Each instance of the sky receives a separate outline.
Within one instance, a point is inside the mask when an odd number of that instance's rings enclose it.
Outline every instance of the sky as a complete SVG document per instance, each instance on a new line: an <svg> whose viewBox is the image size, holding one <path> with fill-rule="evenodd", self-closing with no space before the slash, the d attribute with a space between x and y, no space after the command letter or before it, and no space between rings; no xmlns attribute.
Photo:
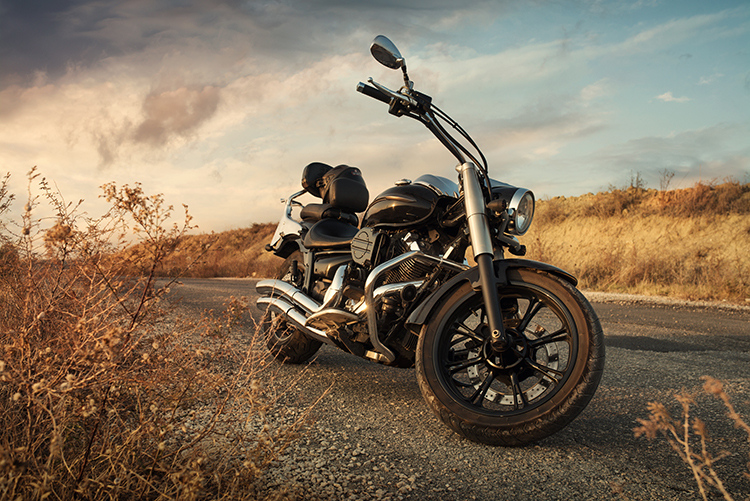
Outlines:
<svg viewBox="0 0 750 501"><path fill-rule="evenodd" d="M327 0L0 0L0 173L11 172L11 188L22 201L26 194L26 173L34 166L70 201L85 200L83 207L92 216L105 211L101 184L142 184L145 193L162 193L169 204L187 204L200 232L221 231L279 219L282 198L300 189L301 170L312 161L360 167L372 197L398 180L428 173L455 179L455 159L417 121L388 115L386 105L355 92L356 84L370 77L395 90L402 84L401 73L379 65L368 52L372 39L380 33L392 39L404 57L416 89L427 94L469 132L486 154L493 179L530 189L539 197L573 196L625 186L638 174L650 188L658 188L672 171L670 189L729 179L750 183L750 4L745 0L724 1L662 0L499 1Z"/></svg>

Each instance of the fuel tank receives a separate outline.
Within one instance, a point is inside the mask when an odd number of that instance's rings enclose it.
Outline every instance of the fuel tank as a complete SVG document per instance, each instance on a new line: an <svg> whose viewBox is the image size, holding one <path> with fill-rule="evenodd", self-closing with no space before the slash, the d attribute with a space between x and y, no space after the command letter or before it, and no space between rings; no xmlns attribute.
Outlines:
<svg viewBox="0 0 750 501"><path fill-rule="evenodd" d="M432 217L441 199L448 198L454 199L458 197L459 188L457 184L445 178L431 175L424 175L411 182L407 180L399 181L396 186L390 188L378 195L368 207L363 217L362 227L387 228L397 229L416 225L425 222Z"/></svg>

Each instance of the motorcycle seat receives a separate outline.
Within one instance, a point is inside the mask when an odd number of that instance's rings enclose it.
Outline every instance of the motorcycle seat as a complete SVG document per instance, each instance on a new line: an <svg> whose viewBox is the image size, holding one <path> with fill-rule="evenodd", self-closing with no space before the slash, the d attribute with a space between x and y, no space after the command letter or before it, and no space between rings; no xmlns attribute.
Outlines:
<svg viewBox="0 0 750 501"><path fill-rule="evenodd" d="M350 224L356 226L359 221L357 216L353 213L342 210L341 208L335 207L333 205L324 203L325 204L307 204L301 211L300 216L303 220L315 222L325 219L336 219Z"/></svg>
<svg viewBox="0 0 750 501"><path fill-rule="evenodd" d="M329 219L321 220L312 225L304 237L303 244L307 249L318 248L324 248L350 246L352 239L359 231L357 226L335 219Z"/></svg>

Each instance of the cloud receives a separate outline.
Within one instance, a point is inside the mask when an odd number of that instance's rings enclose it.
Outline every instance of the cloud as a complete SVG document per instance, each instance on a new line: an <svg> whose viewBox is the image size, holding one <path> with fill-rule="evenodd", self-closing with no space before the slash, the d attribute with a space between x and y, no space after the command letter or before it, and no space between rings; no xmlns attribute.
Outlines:
<svg viewBox="0 0 750 501"><path fill-rule="evenodd" d="M172 91L150 94L143 103L144 121L138 125L133 134L133 140L138 143L145 143L154 146L164 145L173 136L185 136L212 117L216 111L219 101L219 88L207 86L199 90L183 87Z"/></svg>
<svg viewBox="0 0 750 501"><path fill-rule="evenodd" d="M655 97L665 102L686 102L692 100L689 98L684 96L678 98L673 96L671 91L669 91L665 93Z"/></svg>
<svg viewBox="0 0 750 501"><path fill-rule="evenodd" d="M718 79L724 76L725 75L720 73L716 73L708 77L702 76L699 81L697 85L707 85L712 83Z"/></svg>
<svg viewBox="0 0 750 501"><path fill-rule="evenodd" d="M722 179L728 176L735 175L750 166L750 148L736 147L748 133L747 125L731 124L720 124L715 126L675 133L665 136L650 136L633 139L620 144L611 145L601 149L586 159L586 163L597 166L622 177L632 172L641 172L647 180L654 181L658 176L658 172L666 168L680 174L689 181L702 175L704 180L713 178Z"/></svg>
<svg viewBox="0 0 750 501"><path fill-rule="evenodd" d="M580 97L583 102L591 101L603 96L607 95L610 91L609 90L609 78L604 78L594 83L589 85L582 89L580 93Z"/></svg>
<svg viewBox="0 0 750 501"><path fill-rule="evenodd" d="M677 139L664 137L603 151L600 145L644 134L640 122L649 118L625 107L642 98L628 93L642 76L641 63L655 66L655 58L694 52L690 64L701 65L701 44L717 39L732 11L693 17L644 17L640 23L611 30L591 20L555 40L550 18L515 32L510 25L523 22L521 17L495 22L510 11L527 9L515 0L439 0L432 2L381 0L196 0L181 3L170 0L32 0L0 4L0 97L0 154L10 169L25 169L37 163L69 196L94 198L101 181L140 182L151 192L164 192L171 200L188 203L203 231L277 218L278 198L299 189L301 167L314 160L360 166L373 195L401 177L414 178L427 172L454 178L454 159L422 126L412 121L390 117L384 105L354 92L354 84L368 76L397 89L401 75L381 67L370 58L366 47L375 33L391 35L405 56L416 85L461 122L487 154L494 177L512 182L550 182L550 194L578 194L611 173L601 165L640 169L659 161L678 162L642 148L670 146ZM729 159L717 145L706 157L693 150L692 157L716 165ZM668 92L656 98L669 103L690 100ZM571 8L558 22L571 29L575 14ZM703 66L692 75L709 75L719 70ZM665 79L663 87L685 89ZM691 97L698 101L700 88L692 87ZM681 125L669 123L667 127L681 133ZM585 157L598 150L603 158Z"/></svg>
<svg viewBox="0 0 750 501"><path fill-rule="evenodd" d="M456 23L485 24L507 10L505 2L489 0L465 0L459 4L446 0L425 3L376 0L363 3L352 0L195 0L191 2L114 0L105 2L86 0L29 0L24 2L3 2L0 18L0 85L27 84L34 71L46 72L54 81L65 75L70 67L91 68L136 58L142 66L148 58L157 72L162 63L176 56L177 66L189 67L189 63L197 64L196 73L212 68L216 79L223 69L248 60L257 67L280 68L289 63L304 63L312 58L339 53L351 47L351 40L375 33L402 33L401 42L406 43L431 31L454 30Z"/></svg>

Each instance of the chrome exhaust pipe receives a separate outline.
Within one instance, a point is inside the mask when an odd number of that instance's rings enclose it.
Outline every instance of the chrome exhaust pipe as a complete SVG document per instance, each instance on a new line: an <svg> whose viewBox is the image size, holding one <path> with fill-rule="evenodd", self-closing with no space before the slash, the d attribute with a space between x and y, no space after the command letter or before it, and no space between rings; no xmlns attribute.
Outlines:
<svg viewBox="0 0 750 501"><path fill-rule="evenodd" d="M256 287L256 291L263 296L283 298L302 309L308 314L315 313L321 309L321 305L292 285L281 280L269 279L257 282ZM260 304L260 299L257 303Z"/></svg>
<svg viewBox="0 0 750 501"><path fill-rule="evenodd" d="M310 337L331 345L334 345L333 341L328 337L324 331L305 325L307 319L303 314L296 310L294 306L290 304L283 299L270 297L260 297L256 303L257 306L266 305L267 309L271 309L280 314L288 321L292 323L294 327L300 330Z"/></svg>

